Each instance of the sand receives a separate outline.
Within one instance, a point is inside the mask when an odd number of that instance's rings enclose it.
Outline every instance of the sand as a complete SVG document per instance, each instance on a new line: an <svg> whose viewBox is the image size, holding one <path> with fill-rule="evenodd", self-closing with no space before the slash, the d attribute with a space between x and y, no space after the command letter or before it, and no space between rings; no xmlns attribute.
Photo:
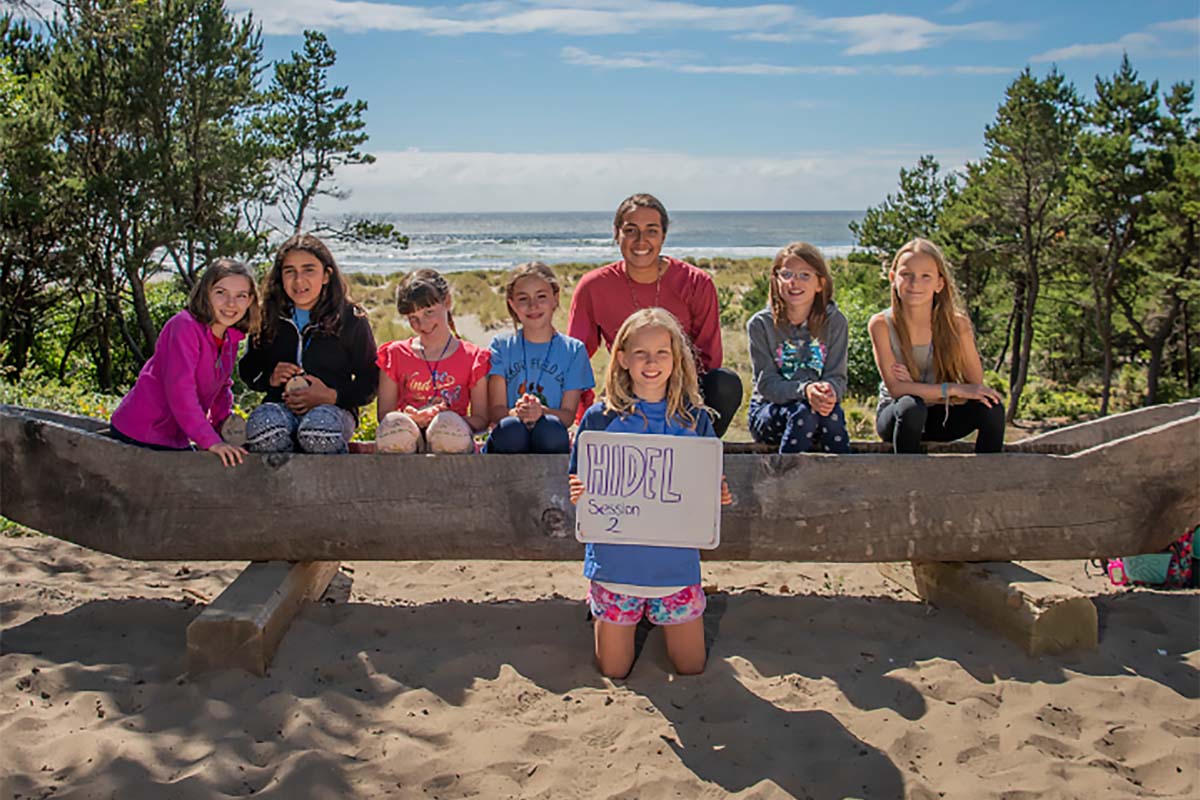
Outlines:
<svg viewBox="0 0 1200 800"><path fill-rule="evenodd" d="M671 676L659 632L651 632L627 681L601 679L590 662L591 631L578 598L585 587L576 563L346 563L323 602L308 606L292 625L266 678L226 670L189 678L185 673L185 626L239 573L242 563L131 563L37 536L0 539L0 800L35 798L468 798L1095 798L1117 797L1196 798L1200 791L1200 593L1117 592L1078 562L1027 565L1097 596L1102 642L1097 651L1034 659L954 611L929 608L882 580L872 565L709 563L704 573L713 593L706 624L712 644L707 672L691 679Z"/></svg>

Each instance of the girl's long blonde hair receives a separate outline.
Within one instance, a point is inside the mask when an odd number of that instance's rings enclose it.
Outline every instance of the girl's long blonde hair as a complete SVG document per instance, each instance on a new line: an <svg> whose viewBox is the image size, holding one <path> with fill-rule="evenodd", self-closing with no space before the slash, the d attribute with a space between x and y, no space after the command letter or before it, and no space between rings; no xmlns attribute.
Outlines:
<svg viewBox="0 0 1200 800"><path fill-rule="evenodd" d="M691 346L678 321L669 311L656 307L638 310L626 319L616 334L612 348L612 356L606 372L604 396L606 408L625 417L635 410L638 399L634 393L632 378L628 370L621 367L617 357L617 352L625 352L629 337L648 329L660 328L668 332L671 340L672 371L668 381L666 399L667 418L679 420L690 428L695 428L697 421L696 410L705 409L712 416L715 412L705 407L699 388L698 374Z"/></svg>
<svg viewBox="0 0 1200 800"><path fill-rule="evenodd" d="M769 300L773 319L777 328L784 329L788 323L786 303L779 288L777 276L788 258L799 258L810 266L817 275L821 283L820 289L816 293L806 322L809 333L815 338L820 338L828 316L828 304L833 301L834 286L831 274L823 255L817 247L806 242L793 242L779 251L774 260L770 274L769 291Z"/></svg>
<svg viewBox="0 0 1200 800"><path fill-rule="evenodd" d="M894 274L904 256L911 254L923 254L932 258L943 281L942 290L936 293L933 300L931 325L932 335L933 364L936 382L965 382L966 368L966 357L958 332L959 302L957 289L948 264L941 250L930 240L916 238L903 245L893 258L890 272ZM920 373L916 366L904 313L903 303L893 280L890 287L892 316L904 363L913 379L918 380Z"/></svg>

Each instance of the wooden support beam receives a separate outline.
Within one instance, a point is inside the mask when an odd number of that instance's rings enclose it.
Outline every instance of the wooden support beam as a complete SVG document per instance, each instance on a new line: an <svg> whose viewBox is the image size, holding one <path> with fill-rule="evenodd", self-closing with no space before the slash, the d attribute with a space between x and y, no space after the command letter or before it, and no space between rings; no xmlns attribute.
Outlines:
<svg viewBox="0 0 1200 800"><path fill-rule="evenodd" d="M1098 621L1096 608L1090 597L1073 588L1050 580L1022 566L1007 562L963 563L918 562L914 563L880 563L877 568L884 576L932 605L957 608L983 624L1007 636L1033 656L1082 648L1095 648L1098 643Z"/></svg>
<svg viewBox="0 0 1200 800"><path fill-rule="evenodd" d="M188 672L194 674L213 669L240 668L257 675L264 675L279 644L291 623L305 601L319 598L339 569L339 561L312 561L296 563L271 561L251 563L187 629Z"/></svg>
<svg viewBox="0 0 1200 800"><path fill-rule="evenodd" d="M894 583L918 599L925 600L919 591L914 573L914 564L910 562L878 562L876 566L881 575L886 579Z"/></svg>

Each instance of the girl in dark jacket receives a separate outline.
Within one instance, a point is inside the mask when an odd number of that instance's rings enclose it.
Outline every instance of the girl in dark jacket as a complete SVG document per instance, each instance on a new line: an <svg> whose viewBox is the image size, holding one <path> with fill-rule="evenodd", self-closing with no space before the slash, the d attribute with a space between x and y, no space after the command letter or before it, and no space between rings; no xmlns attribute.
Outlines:
<svg viewBox="0 0 1200 800"><path fill-rule="evenodd" d="M266 393L265 402L252 412L247 421L246 448L253 452L289 452L297 449L309 453L345 453L357 422L358 409L372 400L377 386L376 345L365 312L349 300L346 283L328 247L318 237L298 233L281 244L263 286L262 327L239 364L239 374L249 387Z"/></svg>

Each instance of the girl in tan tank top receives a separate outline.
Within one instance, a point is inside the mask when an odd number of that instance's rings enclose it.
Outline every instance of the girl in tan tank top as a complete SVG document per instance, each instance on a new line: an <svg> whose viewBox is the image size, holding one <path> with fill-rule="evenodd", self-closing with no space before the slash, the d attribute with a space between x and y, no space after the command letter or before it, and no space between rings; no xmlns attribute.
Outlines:
<svg viewBox="0 0 1200 800"><path fill-rule="evenodd" d="M891 307L873 316L869 323L875 360L881 376L879 407L876 420L877 431L884 440L893 442L896 452L919 452L921 441L953 441L978 430L975 452L998 452L1003 447L1004 415L1001 395L983 383L983 371L969 318L958 310L952 275L941 251L930 241L916 238L899 249L888 273L891 290Z"/></svg>

